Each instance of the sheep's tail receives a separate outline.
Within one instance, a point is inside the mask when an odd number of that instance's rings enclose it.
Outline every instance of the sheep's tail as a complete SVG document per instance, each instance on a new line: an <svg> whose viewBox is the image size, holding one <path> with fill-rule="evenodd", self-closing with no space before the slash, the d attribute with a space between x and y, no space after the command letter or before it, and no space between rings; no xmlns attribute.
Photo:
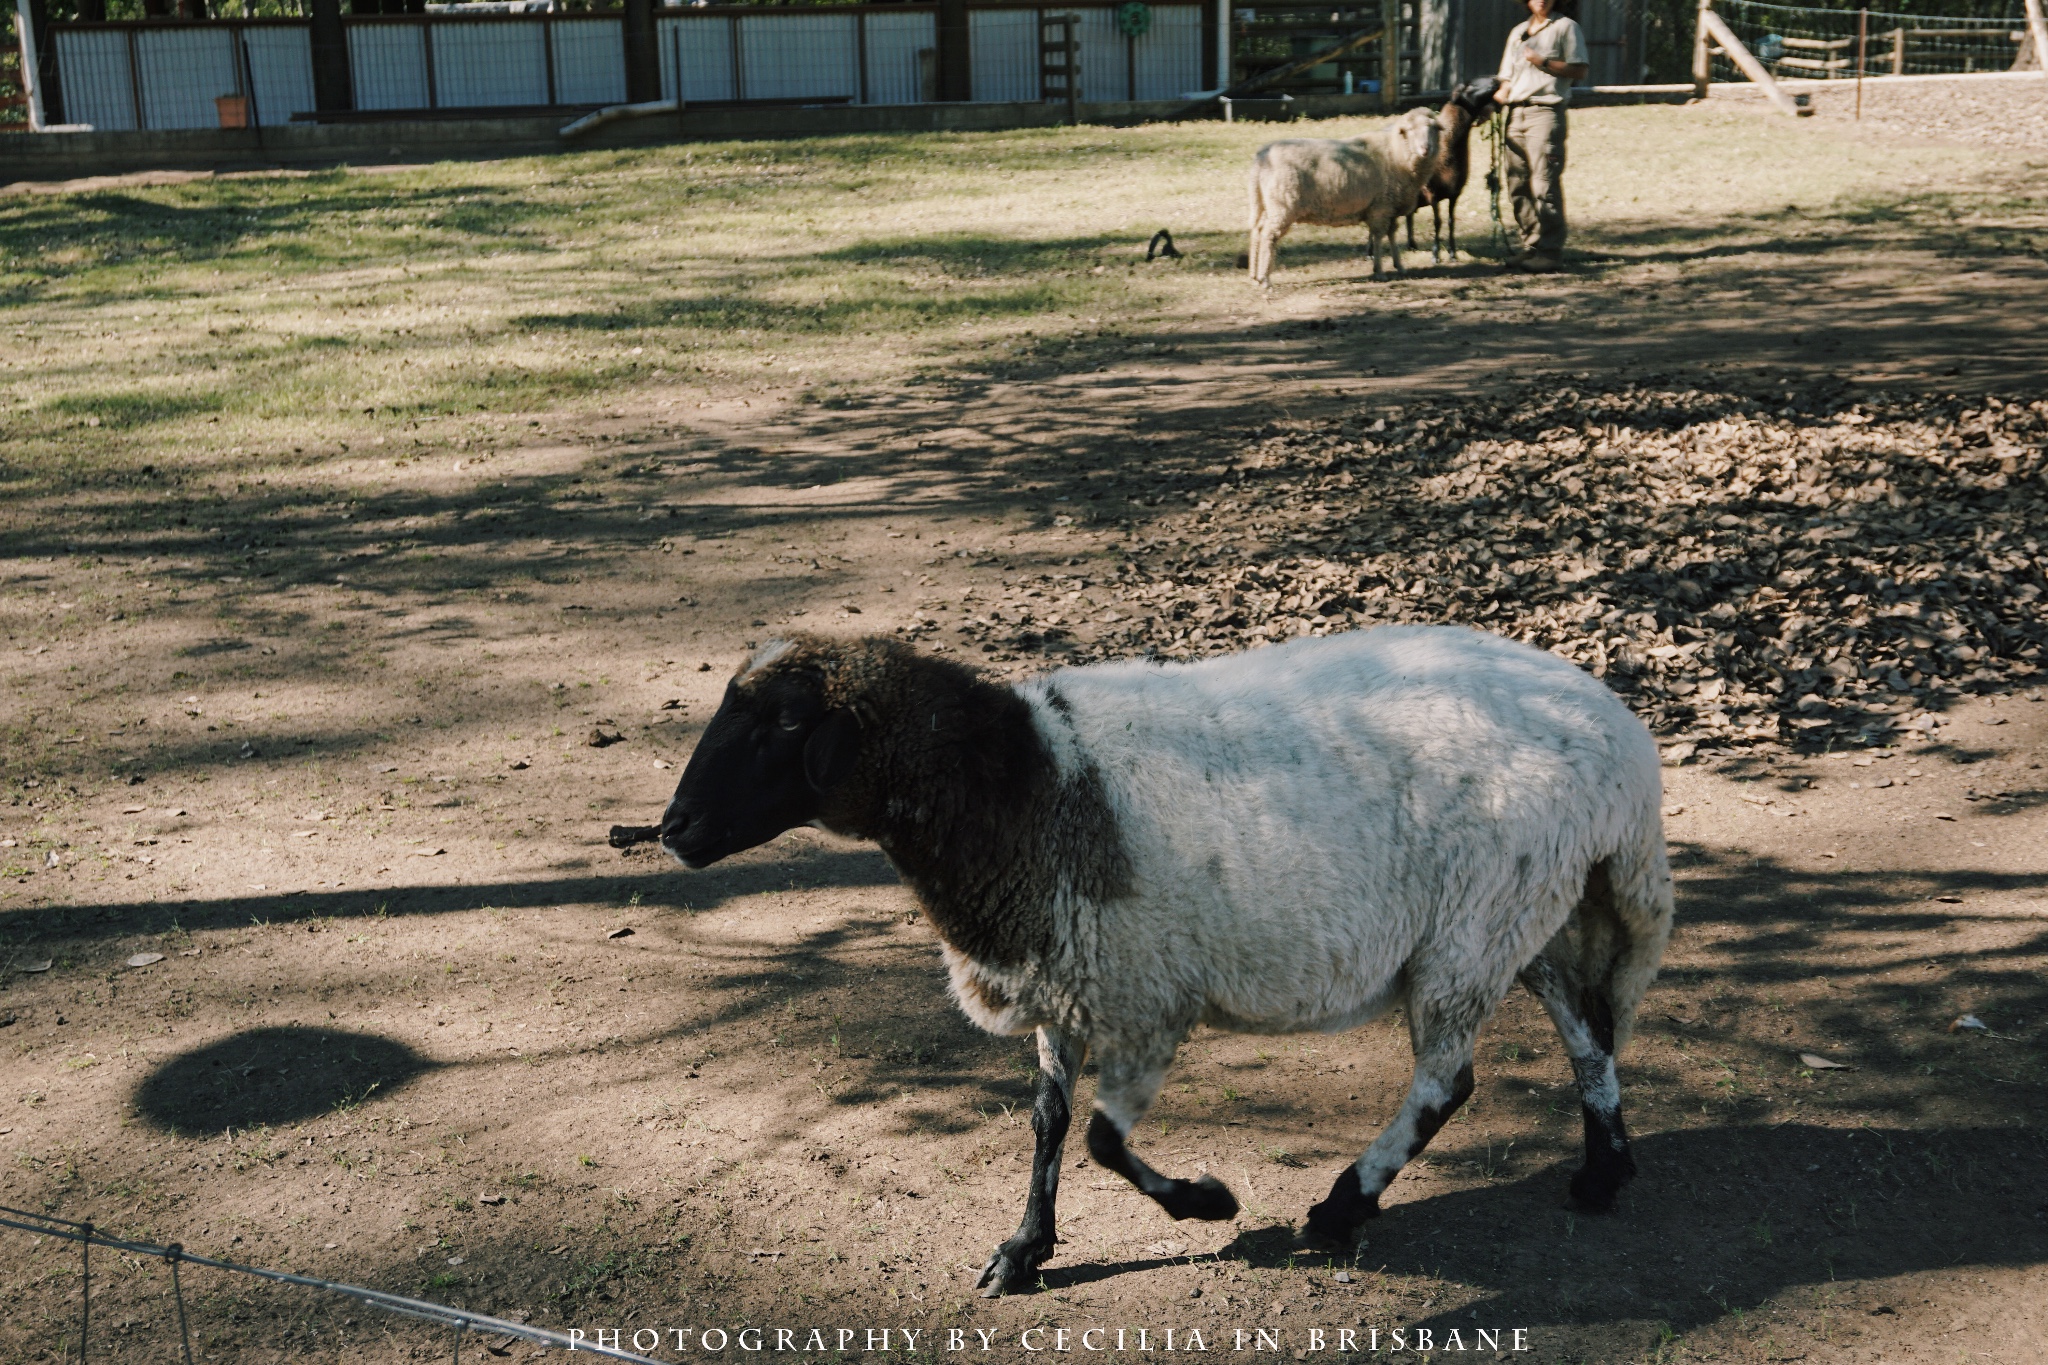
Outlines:
<svg viewBox="0 0 2048 1365"><path fill-rule="evenodd" d="M1654 795L1626 847L1592 868L1578 913L1579 980L1603 1000L1611 1019L1615 1053L1619 1053L1631 1036L1638 1007L1657 973L1674 921L1674 893Z"/></svg>

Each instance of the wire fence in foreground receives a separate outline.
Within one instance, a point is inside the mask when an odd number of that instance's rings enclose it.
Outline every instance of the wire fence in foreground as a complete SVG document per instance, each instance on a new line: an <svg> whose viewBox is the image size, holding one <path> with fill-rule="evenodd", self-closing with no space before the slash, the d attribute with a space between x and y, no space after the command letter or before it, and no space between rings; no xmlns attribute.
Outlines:
<svg viewBox="0 0 2048 1365"><path fill-rule="evenodd" d="M0 1205L0 1226L76 1242L81 1246L81 1303L79 1363L88 1360L91 1318L91 1249L96 1246L168 1262L185 1365L195 1365L191 1337L178 1269L183 1263L341 1295L392 1313L449 1327L453 1333L451 1357L459 1365L464 1335L469 1331L518 1337L541 1345L578 1351L642 1365L664 1365L652 1358L525 1324L387 1292L303 1275L247 1266L189 1252L179 1244L157 1245L107 1237L90 1222L76 1222Z"/></svg>

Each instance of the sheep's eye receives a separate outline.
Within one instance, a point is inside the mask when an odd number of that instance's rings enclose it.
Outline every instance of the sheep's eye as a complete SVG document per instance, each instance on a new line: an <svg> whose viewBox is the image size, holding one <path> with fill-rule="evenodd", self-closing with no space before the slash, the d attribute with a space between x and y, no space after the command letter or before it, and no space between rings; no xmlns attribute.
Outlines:
<svg viewBox="0 0 2048 1365"><path fill-rule="evenodd" d="M780 719L780 728L786 732L795 732L801 728L801 722L793 717L785 716Z"/></svg>

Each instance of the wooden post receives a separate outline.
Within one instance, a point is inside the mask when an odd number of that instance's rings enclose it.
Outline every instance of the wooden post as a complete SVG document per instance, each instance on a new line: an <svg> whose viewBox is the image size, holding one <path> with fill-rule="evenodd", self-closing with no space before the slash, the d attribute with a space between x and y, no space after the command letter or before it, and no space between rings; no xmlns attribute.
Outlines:
<svg viewBox="0 0 2048 1365"><path fill-rule="evenodd" d="M1380 37L1381 73L1380 102L1382 110L1392 114L1398 106L1399 58L1401 44L1400 15L1402 0L1382 0L1381 7L1382 24Z"/></svg>
<svg viewBox="0 0 2048 1365"><path fill-rule="evenodd" d="M1780 110L1790 116L1799 117L1813 113L1811 105L1802 107L1783 91L1765 67L1752 55L1720 17L1710 9L1702 9L1702 18L1709 36L1719 44L1745 75L1765 93Z"/></svg>
<svg viewBox="0 0 2048 1365"><path fill-rule="evenodd" d="M1889 34L1893 41L1892 66L1892 75L1904 75L1906 40L1906 31L1902 23Z"/></svg>
<svg viewBox="0 0 2048 1365"><path fill-rule="evenodd" d="M37 104L41 109L40 119L43 124L61 124L66 122L54 39L49 30L49 20L45 0L23 0L16 9L23 63L24 92L31 95L30 115L35 118Z"/></svg>
<svg viewBox="0 0 2048 1365"><path fill-rule="evenodd" d="M1696 22L1696 33L1693 56L1692 71L1696 99L1704 101L1708 98L1711 75L1711 62L1708 39L1707 20L1711 13L1711 0L1699 0Z"/></svg>
<svg viewBox="0 0 2048 1365"><path fill-rule="evenodd" d="M1867 53L1868 25L1869 10L1866 7L1859 9L1859 19L1857 41L1855 106L1855 118L1860 121L1862 95Z"/></svg>
<svg viewBox="0 0 2048 1365"><path fill-rule="evenodd" d="M653 0L624 0L622 26L626 103L658 102L661 97L660 63Z"/></svg>
<svg viewBox="0 0 2048 1365"><path fill-rule="evenodd" d="M2048 79L2048 23L2044 23L2042 0L2025 0L2025 14L2035 60L2044 77Z"/></svg>
<svg viewBox="0 0 2048 1365"><path fill-rule="evenodd" d="M341 0L310 0L310 44L315 108L318 113L352 110L354 106L351 61L347 34L341 11Z"/></svg>

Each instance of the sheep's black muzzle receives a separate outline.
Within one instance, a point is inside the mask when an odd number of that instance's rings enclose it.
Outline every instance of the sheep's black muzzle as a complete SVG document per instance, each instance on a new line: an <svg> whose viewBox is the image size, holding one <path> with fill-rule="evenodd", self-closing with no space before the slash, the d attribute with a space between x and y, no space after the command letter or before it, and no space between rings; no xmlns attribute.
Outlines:
<svg viewBox="0 0 2048 1365"><path fill-rule="evenodd" d="M709 812L687 810L673 803L664 814L660 827L660 844L671 856L691 869L702 869L720 860L734 850L728 847L729 839Z"/></svg>

